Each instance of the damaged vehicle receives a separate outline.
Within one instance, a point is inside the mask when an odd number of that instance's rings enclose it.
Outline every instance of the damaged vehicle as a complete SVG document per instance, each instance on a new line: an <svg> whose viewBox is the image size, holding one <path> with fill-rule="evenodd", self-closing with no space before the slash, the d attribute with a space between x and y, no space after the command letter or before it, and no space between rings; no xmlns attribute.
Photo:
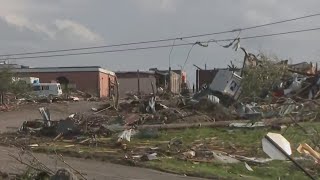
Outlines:
<svg viewBox="0 0 320 180"><path fill-rule="evenodd" d="M60 97L62 94L62 89L60 83L34 83L33 85L32 83L33 90L33 94L37 96L38 98L43 99L45 98L51 101L56 98Z"/></svg>

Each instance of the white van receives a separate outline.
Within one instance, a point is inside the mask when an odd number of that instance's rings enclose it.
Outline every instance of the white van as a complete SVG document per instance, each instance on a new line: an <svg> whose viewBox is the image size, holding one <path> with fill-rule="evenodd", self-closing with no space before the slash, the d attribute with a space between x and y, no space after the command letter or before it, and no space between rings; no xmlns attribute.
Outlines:
<svg viewBox="0 0 320 180"><path fill-rule="evenodd" d="M60 83L37 83L33 84L33 91L35 95L41 98L47 98L51 100L62 95L62 91Z"/></svg>

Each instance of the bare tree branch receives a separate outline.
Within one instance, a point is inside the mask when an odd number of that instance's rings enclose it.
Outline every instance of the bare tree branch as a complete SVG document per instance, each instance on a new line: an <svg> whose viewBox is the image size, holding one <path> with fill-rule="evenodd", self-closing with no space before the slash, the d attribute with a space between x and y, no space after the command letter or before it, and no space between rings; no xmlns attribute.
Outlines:
<svg viewBox="0 0 320 180"><path fill-rule="evenodd" d="M64 160L62 155L61 154L57 154L56 150L55 152L57 156L60 160L62 162L74 171L78 174L85 180L87 180L87 179L81 172L74 168L70 165Z"/></svg>
<svg viewBox="0 0 320 180"><path fill-rule="evenodd" d="M35 165L30 164L23 161L21 156L19 153L19 158L14 155L10 153L9 154L10 158L11 157L20 163L29 167L30 168L31 168L37 171L45 172L51 175L55 174L50 170L50 171L44 169L40 167L36 167Z"/></svg>

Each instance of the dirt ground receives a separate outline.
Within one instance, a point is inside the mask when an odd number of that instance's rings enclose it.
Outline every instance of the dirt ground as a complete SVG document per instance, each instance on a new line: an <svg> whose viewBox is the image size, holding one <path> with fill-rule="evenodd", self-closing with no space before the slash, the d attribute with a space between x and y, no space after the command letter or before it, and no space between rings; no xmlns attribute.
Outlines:
<svg viewBox="0 0 320 180"><path fill-rule="evenodd" d="M147 180L151 179L156 180L168 179L172 180L193 179L202 179L200 178L195 178L176 175L165 173L149 169L123 166L99 161L67 157L65 159L70 165L84 173L87 174L88 179L99 179L122 180ZM80 112L90 112L92 107L98 107L102 102L89 102L83 101L81 102L65 102L49 104L31 104L19 106L19 108L9 112L0 112L0 131L1 133L5 132L16 131L24 121L28 120L41 119L38 107L48 107L50 111L51 117L54 120L58 120L66 117L73 113ZM17 173L17 168L22 170L23 166L11 158L8 154L11 153L18 153L17 149L0 146L0 172ZM54 156L43 154L35 154L43 163L54 169L66 166L60 163L61 164L56 165L56 161Z"/></svg>

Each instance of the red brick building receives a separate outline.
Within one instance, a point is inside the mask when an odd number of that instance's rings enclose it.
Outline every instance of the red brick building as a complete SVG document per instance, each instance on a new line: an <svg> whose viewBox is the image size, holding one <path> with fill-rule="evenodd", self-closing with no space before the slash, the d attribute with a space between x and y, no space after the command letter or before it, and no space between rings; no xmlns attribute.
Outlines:
<svg viewBox="0 0 320 180"><path fill-rule="evenodd" d="M109 97L113 93L114 87L115 77L115 73L104 69L98 66L88 66L84 67L52 67L30 68L18 68L13 70L20 76L38 77L41 83L60 82L58 83L64 84L64 82L73 86L77 89L81 91L90 93L99 97Z"/></svg>

